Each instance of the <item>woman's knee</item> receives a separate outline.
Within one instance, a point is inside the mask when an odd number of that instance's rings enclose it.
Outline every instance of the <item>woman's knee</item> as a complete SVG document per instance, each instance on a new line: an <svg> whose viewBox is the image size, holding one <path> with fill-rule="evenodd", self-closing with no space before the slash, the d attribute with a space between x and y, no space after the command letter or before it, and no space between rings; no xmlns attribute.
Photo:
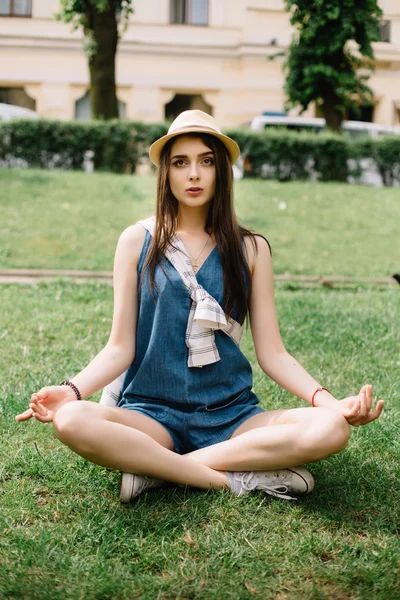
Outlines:
<svg viewBox="0 0 400 600"><path fill-rule="evenodd" d="M345 449L348 443L350 436L350 427L346 419L339 412L328 410L324 410L324 414L318 419L305 431L304 444L308 447L310 451L317 453L316 460L320 459L339 452Z"/></svg>
<svg viewBox="0 0 400 600"><path fill-rule="evenodd" d="M346 448L350 437L351 429L349 424L345 418L339 413L335 412L335 416L333 420L330 424L331 425L329 434L333 449L333 453L340 452Z"/></svg>
<svg viewBox="0 0 400 600"><path fill-rule="evenodd" d="M87 406L93 404L85 401L73 401L66 404L59 409L54 416L53 423L56 436L59 440L65 443L74 438L82 429L82 425L88 417L91 407Z"/></svg>

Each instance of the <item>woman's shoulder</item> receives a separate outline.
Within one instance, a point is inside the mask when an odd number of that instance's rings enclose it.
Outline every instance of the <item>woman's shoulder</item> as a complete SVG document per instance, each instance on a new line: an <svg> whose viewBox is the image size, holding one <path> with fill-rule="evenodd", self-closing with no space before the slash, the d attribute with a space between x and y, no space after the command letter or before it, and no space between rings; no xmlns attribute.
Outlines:
<svg viewBox="0 0 400 600"><path fill-rule="evenodd" d="M122 239L129 243L136 244L144 241L146 233L146 230L139 222L129 226L125 229L124 229L120 235Z"/></svg>
<svg viewBox="0 0 400 600"><path fill-rule="evenodd" d="M257 259L258 256L262 257L266 255L272 256L272 252L271 247L268 241L263 235L256 232L252 232L250 233L246 233L243 237L246 253L247 260L250 270L251 274L253 274Z"/></svg>
<svg viewBox="0 0 400 600"><path fill-rule="evenodd" d="M124 247L127 252L129 253L136 264L138 263L146 235L146 230L139 222L129 226L125 229L121 233L119 238L118 245Z"/></svg>

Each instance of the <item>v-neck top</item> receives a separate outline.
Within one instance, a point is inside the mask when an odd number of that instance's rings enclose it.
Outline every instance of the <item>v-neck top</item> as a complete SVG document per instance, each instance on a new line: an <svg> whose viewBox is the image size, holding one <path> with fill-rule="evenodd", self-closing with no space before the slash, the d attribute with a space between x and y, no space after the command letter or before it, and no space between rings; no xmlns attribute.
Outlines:
<svg viewBox="0 0 400 600"><path fill-rule="evenodd" d="M126 372L122 388L122 393L119 405L137 401L137 398L160 400L182 404L205 406L216 400L224 400L251 388L253 381L251 365L240 349L230 337L220 330L215 330L215 340L221 359L200 369L189 368L187 364L188 356L188 349L185 343L185 337L188 318L192 301L179 273L166 257L162 257L155 270L155 279L157 290L149 291L150 269L145 269L142 287L139 286L144 264L151 242L151 235L147 230L138 263L138 312L136 332L136 350L134 360ZM215 246L197 272L196 278L199 284L224 308L223 270L218 246ZM233 313L233 319L238 320L240 315Z"/></svg>
<svg viewBox="0 0 400 600"><path fill-rule="evenodd" d="M197 277L197 274L208 259L215 250L217 247L217 245L216 244L212 250L211 250L206 258L203 262L200 267L197 271L194 271L194 272ZM192 262L192 258L185 245L182 239L178 236L176 236L180 241L183 246L188 257Z"/></svg>

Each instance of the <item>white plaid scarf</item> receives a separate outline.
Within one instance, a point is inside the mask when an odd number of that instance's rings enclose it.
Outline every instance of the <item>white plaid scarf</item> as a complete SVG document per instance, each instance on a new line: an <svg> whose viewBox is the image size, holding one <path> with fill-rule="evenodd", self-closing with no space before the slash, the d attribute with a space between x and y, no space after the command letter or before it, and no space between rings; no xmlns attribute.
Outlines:
<svg viewBox="0 0 400 600"><path fill-rule="evenodd" d="M201 367L219 361L220 357L215 342L214 330L219 329L225 333L239 346L243 329L241 325L232 318L227 316L216 300L197 282L188 253L179 237L175 235L167 249L165 255L180 275L192 300L186 332L186 344L189 350L188 357L188 367ZM138 222L153 235L155 224L155 216Z"/></svg>
<svg viewBox="0 0 400 600"><path fill-rule="evenodd" d="M182 241L175 235L167 249L165 255L180 275L192 300L186 332L186 344L188 348L188 367L201 367L221 360L215 341L214 330L219 329L229 336L238 347L243 330L242 326L232 318L226 315L218 303L197 281L190 259ZM118 401L123 380L124 373L104 389L100 403L114 406ZM138 222L153 235L155 224L155 216Z"/></svg>

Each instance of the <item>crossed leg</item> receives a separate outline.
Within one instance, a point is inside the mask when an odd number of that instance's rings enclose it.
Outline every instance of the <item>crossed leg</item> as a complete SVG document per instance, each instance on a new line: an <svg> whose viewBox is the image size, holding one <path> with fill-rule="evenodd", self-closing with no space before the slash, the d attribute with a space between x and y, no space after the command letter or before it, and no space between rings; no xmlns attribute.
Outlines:
<svg viewBox="0 0 400 600"><path fill-rule="evenodd" d="M74 451L93 463L122 471L140 474L177 483L206 489L229 487L226 471L243 471L270 470L295 466L319 460L344 449L349 439L350 428L346 420L339 413L323 408L303 408L272 411L259 414L245 421L234 433L229 440L183 455L175 453L172 439L166 429L153 419L125 409L110 407L84 401L68 403L55 414L54 425L57 437Z"/></svg>
<svg viewBox="0 0 400 600"><path fill-rule="evenodd" d="M60 440L79 455L96 464L128 473L134 473L177 483L207 489L229 487L227 474L216 470L174 452L173 440L165 428L153 419L126 409L106 406L86 401L75 401L64 405L55 415L53 422L56 435Z"/></svg>
<svg viewBox="0 0 400 600"><path fill-rule="evenodd" d="M192 452L185 456L212 468L234 471L272 470L292 467L305 463L315 462L340 451L346 447L350 434L350 427L345 418L335 411L322 408L297 408L271 411L255 415L243 423L227 441Z"/></svg>

